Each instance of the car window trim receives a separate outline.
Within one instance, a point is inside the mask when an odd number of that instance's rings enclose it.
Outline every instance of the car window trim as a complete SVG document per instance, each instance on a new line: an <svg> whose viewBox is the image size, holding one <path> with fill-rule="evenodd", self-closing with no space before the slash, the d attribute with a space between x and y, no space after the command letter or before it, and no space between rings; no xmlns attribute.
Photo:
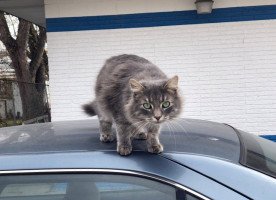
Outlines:
<svg viewBox="0 0 276 200"><path fill-rule="evenodd" d="M180 189L192 194L202 199L203 200L211 200L211 199L205 196L200 193L193 190L187 187L175 182L162 177L146 173L128 170L108 169L99 169L101 168L95 169L84 169L78 168L80 169L40 169L20 170L8 170L0 171L0 176L5 175L23 175L30 174L34 175L35 174L46 174L67 173L85 173L106 174L116 174L133 176L145 178L160 182L174 187L177 189Z"/></svg>

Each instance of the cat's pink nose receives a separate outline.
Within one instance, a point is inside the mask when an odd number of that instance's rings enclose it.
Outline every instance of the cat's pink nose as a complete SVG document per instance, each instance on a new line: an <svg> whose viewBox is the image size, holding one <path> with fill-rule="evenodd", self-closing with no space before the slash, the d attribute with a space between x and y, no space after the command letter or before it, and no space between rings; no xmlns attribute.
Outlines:
<svg viewBox="0 0 276 200"><path fill-rule="evenodd" d="M162 116L155 116L155 117L158 121L161 117Z"/></svg>

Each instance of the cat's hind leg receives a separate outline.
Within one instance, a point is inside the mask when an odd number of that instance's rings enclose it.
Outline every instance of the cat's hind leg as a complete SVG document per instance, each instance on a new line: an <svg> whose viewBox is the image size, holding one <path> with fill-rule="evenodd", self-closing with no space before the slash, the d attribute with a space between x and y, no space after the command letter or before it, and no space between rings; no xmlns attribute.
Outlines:
<svg viewBox="0 0 276 200"><path fill-rule="evenodd" d="M137 133L133 133L133 135L134 139L141 140L146 140L147 138L147 133L141 130L140 132L140 129Z"/></svg>
<svg viewBox="0 0 276 200"><path fill-rule="evenodd" d="M112 122L106 121L101 121L100 119L100 140L103 142L112 142L114 140L114 136L112 132Z"/></svg>
<svg viewBox="0 0 276 200"><path fill-rule="evenodd" d="M99 118L100 126L100 140L103 142L112 142L114 140L114 136L112 130L112 118L110 114L106 111L104 109L100 109L98 106L97 112Z"/></svg>

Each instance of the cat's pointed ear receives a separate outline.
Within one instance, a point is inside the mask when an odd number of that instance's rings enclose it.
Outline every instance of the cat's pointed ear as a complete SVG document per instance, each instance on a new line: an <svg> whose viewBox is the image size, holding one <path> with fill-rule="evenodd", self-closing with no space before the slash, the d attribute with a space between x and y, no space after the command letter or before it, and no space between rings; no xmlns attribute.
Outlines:
<svg viewBox="0 0 276 200"><path fill-rule="evenodd" d="M168 80L164 86L165 88L169 90L176 91L178 88L178 77L176 74L175 76Z"/></svg>
<svg viewBox="0 0 276 200"><path fill-rule="evenodd" d="M145 89L141 84L141 83L134 79L130 79L129 81L131 90L133 91L131 92L137 93L143 91Z"/></svg>

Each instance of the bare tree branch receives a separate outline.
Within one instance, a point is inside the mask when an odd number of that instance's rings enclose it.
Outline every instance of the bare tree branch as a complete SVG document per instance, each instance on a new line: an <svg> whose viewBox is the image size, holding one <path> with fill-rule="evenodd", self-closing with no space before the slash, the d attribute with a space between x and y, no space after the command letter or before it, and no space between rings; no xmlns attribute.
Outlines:
<svg viewBox="0 0 276 200"><path fill-rule="evenodd" d="M16 41L18 45L19 50L20 49L22 49L26 50L27 48L28 40L29 36L29 32L31 24L31 23L26 21L22 19L19 19L19 22L18 33Z"/></svg>
<svg viewBox="0 0 276 200"><path fill-rule="evenodd" d="M15 41L12 37L9 30L5 17L4 12L0 11L0 39L3 43L6 46L7 50L14 50L16 45Z"/></svg>
<svg viewBox="0 0 276 200"><path fill-rule="evenodd" d="M31 61L34 60L35 55L37 50L38 32L35 29L33 25L30 28L30 32L29 36L28 47L29 47L27 51L27 55Z"/></svg>
<svg viewBox="0 0 276 200"><path fill-rule="evenodd" d="M37 35L37 31L34 30L34 27L31 27L31 35L33 35L33 42L29 44L31 59L30 67L30 71L34 76L40 66L43 59L44 50L46 39L46 29L41 27L39 27L39 36Z"/></svg>

